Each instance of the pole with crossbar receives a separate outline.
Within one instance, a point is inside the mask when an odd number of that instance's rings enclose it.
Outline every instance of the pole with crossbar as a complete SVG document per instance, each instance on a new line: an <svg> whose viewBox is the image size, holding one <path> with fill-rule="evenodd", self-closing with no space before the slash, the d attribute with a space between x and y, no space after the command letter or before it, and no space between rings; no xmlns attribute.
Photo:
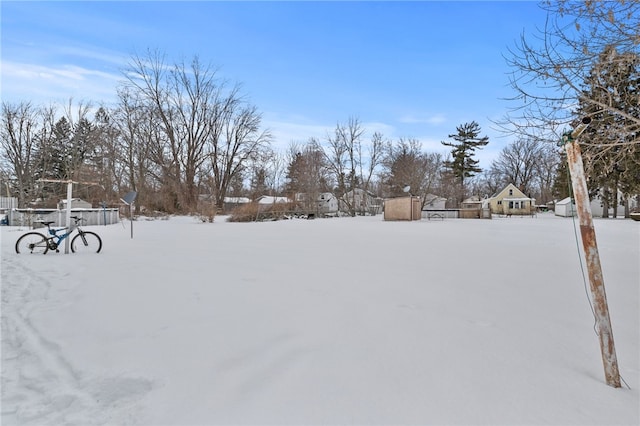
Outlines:
<svg viewBox="0 0 640 426"><path fill-rule="evenodd" d="M71 230L71 218L72 200L72 196L73 184L80 184L95 185L102 186L98 184L91 182L76 182L72 180L45 179L44 179L39 179L38 182L61 183L67 183L67 194L66 207L65 222L65 226L68 232L72 231ZM70 238L65 238L65 254L69 254L70 248Z"/></svg>

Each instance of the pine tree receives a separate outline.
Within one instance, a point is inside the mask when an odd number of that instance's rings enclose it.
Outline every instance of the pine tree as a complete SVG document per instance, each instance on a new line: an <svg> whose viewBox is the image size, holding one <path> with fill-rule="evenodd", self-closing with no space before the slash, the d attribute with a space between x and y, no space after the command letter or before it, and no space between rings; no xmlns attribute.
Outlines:
<svg viewBox="0 0 640 426"><path fill-rule="evenodd" d="M566 152L562 150L559 155L559 160L557 170L557 172L552 189L553 195L556 199L561 200L571 195L571 182L570 178Z"/></svg>
<svg viewBox="0 0 640 426"><path fill-rule="evenodd" d="M581 141L586 173L588 177L588 185L592 195L598 193L602 197L605 217L610 206L617 210L619 189L626 197L640 191L640 152L637 141L640 130L629 117L637 117L640 111L640 56L631 53L619 54L614 46L608 46L601 54L584 84L585 88L577 110L578 116L590 116L592 121ZM606 104L613 108L602 108ZM612 109L623 113L612 113Z"/></svg>
<svg viewBox="0 0 640 426"><path fill-rule="evenodd" d="M462 201L465 196L465 180L483 171L478 165L479 161L474 159L475 149L480 149L488 144L489 140L487 136L479 137L481 131L478 123L474 121L460 125L456 128L457 133L448 136L456 142L441 142L443 145L452 147L451 154L451 160L444 161L444 166L454 177L457 180L460 187L460 196L458 201Z"/></svg>

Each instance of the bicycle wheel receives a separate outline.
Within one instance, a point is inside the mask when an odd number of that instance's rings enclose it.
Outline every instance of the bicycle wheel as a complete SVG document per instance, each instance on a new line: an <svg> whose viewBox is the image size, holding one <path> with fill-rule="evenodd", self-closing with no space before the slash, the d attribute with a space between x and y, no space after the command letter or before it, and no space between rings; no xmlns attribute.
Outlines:
<svg viewBox="0 0 640 426"><path fill-rule="evenodd" d="M48 243L47 239L44 235L37 232L29 232L20 237L17 241L15 247L16 253L39 254L46 254L48 250Z"/></svg>
<svg viewBox="0 0 640 426"><path fill-rule="evenodd" d="M72 239L71 244L71 249L73 253L82 252L92 252L99 253L101 249L102 245L102 241L98 235L92 232L83 231L83 232L78 234Z"/></svg>

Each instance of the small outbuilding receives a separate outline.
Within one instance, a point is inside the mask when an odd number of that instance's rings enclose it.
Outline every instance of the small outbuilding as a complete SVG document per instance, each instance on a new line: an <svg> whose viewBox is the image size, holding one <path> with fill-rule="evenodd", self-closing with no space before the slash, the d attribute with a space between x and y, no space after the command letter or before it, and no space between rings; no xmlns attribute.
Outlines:
<svg viewBox="0 0 640 426"><path fill-rule="evenodd" d="M478 219L483 217L482 209L483 201L477 196L473 196L462 201L460 205L459 216L461 218L467 219L471 218L474 219Z"/></svg>
<svg viewBox="0 0 640 426"><path fill-rule="evenodd" d="M554 211L556 216L567 217L571 217L576 215L576 207L574 201L570 196L564 199L555 203Z"/></svg>
<svg viewBox="0 0 640 426"><path fill-rule="evenodd" d="M424 201L423 210L444 210L446 207L446 203L447 199L443 197L432 194L426 194Z"/></svg>
<svg viewBox="0 0 640 426"><path fill-rule="evenodd" d="M244 206L250 203L252 201L247 197L224 197L223 206L223 212L231 212L237 208Z"/></svg>
<svg viewBox="0 0 640 426"><path fill-rule="evenodd" d="M384 201L384 221L393 221L408 220L406 221L420 220L422 216L421 211L421 197L410 196L406 197L403 197L388 199Z"/></svg>
<svg viewBox="0 0 640 426"><path fill-rule="evenodd" d="M72 198L71 201L71 209L92 209L92 204L79 198ZM67 207L67 199L63 199L59 201L58 205L58 209L61 210L65 210Z"/></svg>

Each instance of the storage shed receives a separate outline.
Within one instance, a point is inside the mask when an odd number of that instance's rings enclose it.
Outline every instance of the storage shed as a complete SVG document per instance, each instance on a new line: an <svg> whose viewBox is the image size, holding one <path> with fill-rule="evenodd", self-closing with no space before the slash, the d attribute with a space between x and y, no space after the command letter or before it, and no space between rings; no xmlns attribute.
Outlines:
<svg viewBox="0 0 640 426"><path fill-rule="evenodd" d="M71 208L74 209L92 209L92 204L79 198L72 198L71 201ZM65 210L67 207L67 199L63 199L59 201L58 205L58 209L61 210Z"/></svg>
<svg viewBox="0 0 640 426"><path fill-rule="evenodd" d="M384 200L384 220L389 221L408 220L406 221L420 220L422 216L421 213L421 201L419 197L410 196L408 197L402 197Z"/></svg>
<svg viewBox="0 0 640 426"><path fill-rule="evenodd" d="M554 211L556 216L567 217L571 217L576 215L576 207L571 197L568 197L564 199L555 203L555 207Z"/></svg>

